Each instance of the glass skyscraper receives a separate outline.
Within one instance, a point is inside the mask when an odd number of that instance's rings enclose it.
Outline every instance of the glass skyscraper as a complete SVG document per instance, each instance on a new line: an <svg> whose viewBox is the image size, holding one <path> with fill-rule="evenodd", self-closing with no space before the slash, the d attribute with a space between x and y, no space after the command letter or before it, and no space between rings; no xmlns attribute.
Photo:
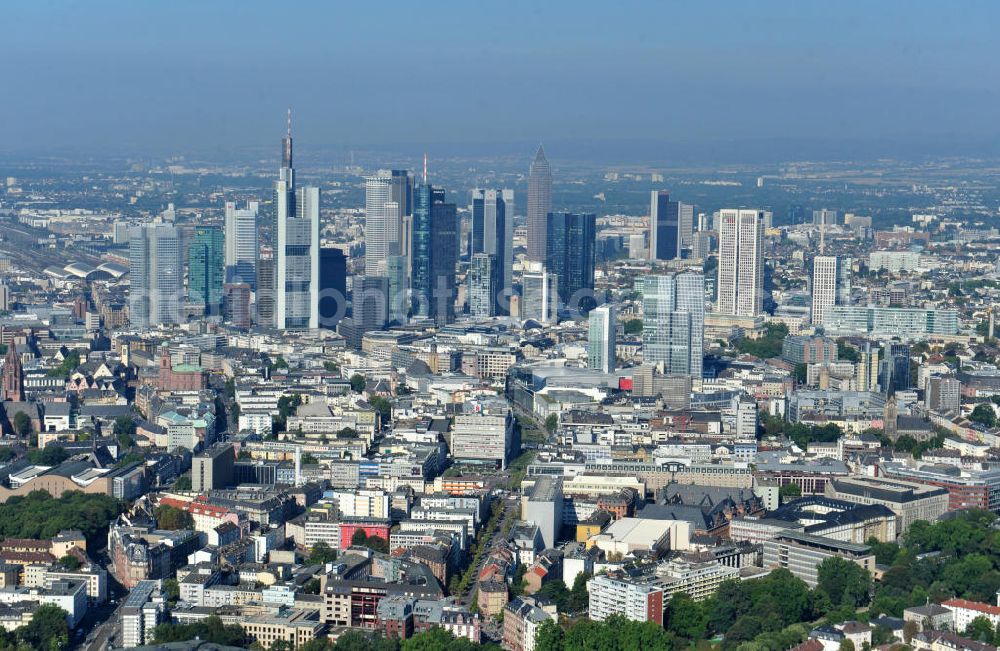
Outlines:
<svg viewBox="0 0 1000 651"><path fill-rule="evenodd" d="M129 321L133 327L146 328L162 324L175 324L181 322L181 306L183 295L183 276L180 233L176 227L164 224L149 224L129 228L129 272L130 278L129 301Z"/></svg>
<svg viewBox="0 0 1000 651"><path fill-rule="evenodd" d="M427 184L418 185L414 195L412 246L412 273L411 282L415 316L432 318L438 325L454 322L455 280L455 267L457 260L458 232L457 210L455 204L445 203L445 191Z"/></svg>
<svg viewBox="0 0 1000 651"><path fill-rule="evenodd" d="M558 278L558 291L559 299L567 309L580 311L586 313L596 305L593 295L595 267L596 219L594 214L558 213L549 213L548 218L546 268Z"/></svg>
<svg viewBox="0 0 1000 651"><path fill-rule="evenodd" d="M191 304L202 306L206 315L217 315L221 313L225 267L225 239L223 233L215 227L196 227L188 247L188 299Z"/></svg>
<svg viewBox="0 0 1000 651"><path fill-rule="evenodd" d="M665 191L652 191L650 208L649 227L650 260L669 260L681 258L681 238L679 202L669 200L669 193Z"/></svg>
<svg viewBox="0 0 1000 651"><path fill-rule="evenodd" d="M612 374L615 368L616 360L616 331L617 327L615 309L613 305L603 305L592 310L589 315L588 334L588 367Z"/></svg>
<svg viewBox="0 0 1000 651"><path fill-rule="evenodd" d="M645 363L662 365L664 373L674 375L688 375L697 380L702 378L705 299L704 275L699 272L685 272L677 274L648 276L643 280L643 359Z"/></svg>
<svg viewBox="0 0 1000 651"><path fill-rule="evenodd" d="M547 254L547 215L552 211L552 181L551 170L543 149L540 145L534 159L529 168L527 206L527 239L528 257L529 261L544 262Z"/></svg>

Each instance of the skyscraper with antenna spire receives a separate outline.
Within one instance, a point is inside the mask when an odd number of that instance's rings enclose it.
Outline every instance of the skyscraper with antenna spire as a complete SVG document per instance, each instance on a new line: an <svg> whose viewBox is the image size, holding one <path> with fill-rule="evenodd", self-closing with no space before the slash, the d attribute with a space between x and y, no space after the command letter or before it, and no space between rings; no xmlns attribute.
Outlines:
<svg viewBox="0 0 1000 651"><path fill-rule="evenodd" d="M274 327L281 329L313 329L319 327L319 214L320 192L318 187L295 187L291 122L291 111L289 107L286 135L282 140L281 165L274 191L274 224L272 238L274 245L275 273Z"/></svg>
<svg viewBox="0 0 1000 651"><path fill-rule="evenodd" d="M529 168L527 206L527 247L529 260L544 263L546 258L547 238L546 224L547 216L552 210L552 181L551 170L542 146L539 145L534 159Z"/></svg>

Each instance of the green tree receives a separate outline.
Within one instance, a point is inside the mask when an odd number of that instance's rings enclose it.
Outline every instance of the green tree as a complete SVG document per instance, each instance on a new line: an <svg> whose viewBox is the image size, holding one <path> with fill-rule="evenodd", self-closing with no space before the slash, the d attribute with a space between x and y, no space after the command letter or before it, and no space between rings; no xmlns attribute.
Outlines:
<svg viewBox="0 0 1000 651"><path fill-rule="evenodd" d="M76 570L80 567L81 563L79 559L75 556L69 555L65 555L58 560L59 564L67 570L72 571Z"/></svg>
<svg viewBox="0 0 1000 651"><path fill-rule="evenodd" d="M165 530L171 530L190 529L194 527L193 517L186 511L167 505L162 505L156 508L156 518L158 527Z"/></svg>
<svg viewBox="0 0 1000 651"><path fill-rule="evenodd" d="M337 551L331 548L327 543L320 541L312 547L308 562L312 565L322 565L336 560L337 556Z"/></svg>
<svg viewBox="0 0 1000 651"><path fill-rule="evenodd" d="M779 496L783 502L789 499L797 498L801 496L801 489L797 484L791 483L782 485L779 489Z"/></svg>
<svg viewBox="0 0 1000 651"><path fill-rule="evenodd" d="M370 401L372 408L381 416L383 423L391 419L392 409L391 402L386 398L379 396L375 396Z"/></svg>
<svg viewBox="0 0 1000 651"><path fill-rule="evenodd" d="M20 438L27 438L32 430L31 421L27 414L22 411L17 411L12 420L12 425L15 432Z"/></svg>
<svg viewBox="0 0 1000 651"><path fill-rule="evenodd" d="M545 429L550 435L554 433L558 426L558 414L550 414L546 419L544 425Z"/></svg>
<svg viewBox="0 0 1000 651"><path fill-rule="evenodd" d="M641 334L643 330L643 321L639 319L632 319L625 322L624 325L624 330L625 334L630 335L634 335Z"/></svg>
<svg viewBox="0 0 1000 651"><path fill-rule="evenodd" d="M535 646L535 651L563 651L565 635L561 627L553 620L544 621L536 631Z"/></svg>
<svg viewBox="0 0 1000 651"><path fill-rule="evenodd" d="M63 359L58 366L51 369L47 372L47 376L52 377L61 377L68 378L71 374L80 364L80 355L78 351L72 350Z"/></svg>
<svg viewBox="0 0 1000 651"><path fill-rule="evenodd" d="M44 448L29 451L27 456L31 462L39 465L50 466L54 466L58 465L69 458L70 454L66 449L55 445L51 445Z"/></svg>
<svg viewBox="0 0 1000 651"><path fill-rule="evenodd" d="M364 376L360 374L355 374L350 377L349 381L351 386L352 391L356 393L361 393L365 390L366 384L366 380Z"/></svg>
<svg viewBox="0 0 1000 651"><path fill-rule="evenodd" d="M680 638L692 641L701 640L705 635L708 623L708 617L699 603L696 602L683 592L672 594L666 610L666 629Z"/></svg>
<svg viewBox="0 0 1000 651"><path fill-rule="evenodd" d="M997 424L996 411L987 403L980 403L974 408L969 417L971 421L979 423L989 428L994 428Z"/></svg>
<svg viewBox="0 0 1000 651"><path fill-rule="evenodd" d="M20 640L34 649L66 649L69 645L69 628L67 622L68 613L57 605L45 604L34 609L31 621L26 625L18 629L18 636Z"/></svg>
<svg viewBox="0 0 1000 651"><path fill-rule="evenodd" d="M797 363L794 368L794 375L798 384L803 385L807 382L808 366L804 363Z"/></svg>
<svg viewBox="0 0 1000 651"><path fill-rule="evenodd" d="M853 607L861 606L868 603L872 582L871 576L868 571L854 562L838 557L830 557L822 562L818 568L818 579L817 588L828 595L833 605L847 605Z"/></svg>
<svg viewBox="0 0 1000 651"><path fill-rule="evenodd" d="M174 489L178 491L190 491L192 488L192 483L190 475L186 474L180 476L176 481L174 485Z"/></svg>
<svg viewBox="0 0 1000 651"><path fill-rule="evenodd" d="M994 629L989 619L984 616L978 616L971 621L964 632L964 636L978 641L992 643L995 633Z"/></svg>
<svg viewBox="0 0 1000 651"><path fill-rule="evenodd" d="M179 582L174 578L163 580L163 589L169 605L174 606L179 600L180 593L179 590Z"/></svg>
<svg viewBox="0 0 1000 651"><path fill-rule="evenodd" d="M842 640L839 646L838 651L855 651L855 646L853 642L849 639L845 638L846 639Z"/></svg>

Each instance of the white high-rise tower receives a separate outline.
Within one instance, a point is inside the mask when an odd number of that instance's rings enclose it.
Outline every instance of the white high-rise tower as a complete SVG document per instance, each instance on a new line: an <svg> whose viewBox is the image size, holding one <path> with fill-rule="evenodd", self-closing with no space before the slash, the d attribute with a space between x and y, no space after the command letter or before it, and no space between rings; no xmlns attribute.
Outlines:
<svg viewBox="0 0 1000 651"><path fill-rule="evenodd" d="M725 209L720 211L718 285L717 311L723 314L739 316L757 316L763 312L763 246L764 216L763 211L749 209Z"/></svg>
<svg viewBox="0 0 1000 651"><path fill-rule="evenodd" d="M610 373L615 370L616 360L616 333L617 323L614 305L603 305L592 310L589 315L588 350L588 367Z"/></svg>
<svg viewBox="0 0 1000 651"><path fill-rule="evenodd" d="M249 200L245 208L237 208L236 202L226 202L224 227L225 243L225 260L226 282L239 282L248 283L254 290L256 285L256 270L259 251L257 222L258 202Z"/></svg>

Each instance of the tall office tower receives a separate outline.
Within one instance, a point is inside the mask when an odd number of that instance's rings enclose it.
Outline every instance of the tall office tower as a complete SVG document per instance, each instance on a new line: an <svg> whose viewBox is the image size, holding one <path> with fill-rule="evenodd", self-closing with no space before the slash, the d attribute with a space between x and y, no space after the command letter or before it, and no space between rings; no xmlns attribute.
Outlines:
<svg viewBox="0 0 1000 651"><path fill-rule="evenodd" d="M546 268L558 278L559 298L568 309L586 313L596 305L593 295L595 266L596 221L595 214L552 213L548 214Z"/></svg>
<svg viewBox="0 0 1000 651"><path fill-rule="evenodd" d="M837 305L845 305L850 303L851 291L851 271L852 259L821 255L814 258L812 285L812 298L811 321L814 326L822 325L828 308Z"/></svg>
<svg viewBox="0 0 1000 651"><path fill-rule="evenodd" d="M679 203L669 199L669 193L665 191L651 191L649 226L650 260L666 260L679 259L681 255L681 235L679 225Z"/></svg>
<svg viewBox="0 0 1000 651"><path fill-rule="evenodd" d="M699 272L685 272L673 275L659 275L646 277L643 282L643 359L645 363L662 365L664 373L674 375L688 375L698 380L702 377L703 355L705 284L703 274Z"/></svg>
<svg viewBox="0 0 1000 651"><path fill-rule="evenodd" d="M320 248L319 290L319 323L320 327L333 330L346 314L347 306L347 291L346 286L347 272L346 257L343 251L337 248Z"/></svg>
<svg viewBox="0 0 1000 651"><path fill-rule="evenodd" d="M836 225L838 222L838 213L834 210L820 209L822 210L814 210L812 214L813 225L819 225L823 226L830 225Z"/></svg>
<svg viewBox="0 0 1000 651"><path fill-rule="evenodd" d="M490 317L496 315L497 302L496 298L499 292L499 284L496 260L496 256L488 253L476 253L472 255L470 268L468 274L468 302L470 315L474 317Z"/></svg>
<svg viewBox="0 0 1000 651"><path fill-rule="evenodd" d="M527 207L527 237L528 257L529 261L545 262L547 250L547 215L552 211L552 179L550 166L545 156L543 148L539 146L534 159L529 168Z"/></svg>
<svg viewBox="0 0 1000 651"><path fill-rule="evenodd" d="M226 283L223 288L223 318L228 325L238 328L249 328L251 324L251 315L250 308L251 288L248 283Z"/></svg>
<svg viewBox="0 0 1000 651"><path fill-rule="evenodd" d="M512 190L485 190L475 189L472 195L472 247L471 254L485 253L494 255L496 270L499 280L498 288L509 293L512 287L513 249L513 218L514 196ZM502 314L506 312L504 308L506 301L498 299L493 314Z"/></svg>
<svg viewBox="0 0 1000 651"><path fill-rule="evenodd" d="M858 361L856 365L856 378L857 390L861 391L874 392L878 391L878 380L880 364L879 359L879 350L877 346L873 346L870 342L866 342L863 349L860 351Z"/></svg>
<svg viewBox="0 0 1000 651"><path fill-rule="evenodd" d="M909 345L900 343L888 343L883 345L883 357L880 367L880 385L884 393L891 395L898 391L903 391L909 389L911 385L910 376L910 350Z"/></svg>
<svg viewBox="0 0 1000 651"><path fill-rule="evenodd" d="M275 302L276 298L275 283L276 278L274 257L268 256L259 258L257 269L257 288L255 294L255 323L260 326L269 328L275 326Z"/></svg>
<svg viewBox="0 0 1000 651"><path fill-rule="evenodd" d="M279 228L279 224L289 216L295 214L295 175L293 165L293 145L291 129L291 111L289 107L288 114L286 137L282 138L281 149L281 165L279 169L279 176L274 187L273 210L271 230L271 244L276 252Z"/></svg>
<svg viewBox="0 0 1000 651"><path fill-rule="evenodd" d="M385 265L388 257L403 254L403 220L405 215L410 214L412 203L412 184L409 172L402 170L380 170L377 175L366 179L365 226L365 275L385 275Z"/></svg>
<svg viewBox="0 0 1000 651"><path fill-rule="evenodd" d="M130 280L129 303L129 320L132 326L139 328L147 328L163 324L181 323L181 310L183 298L183 270L180 232L176 227L164 224L149 224L129 228L129 266Z"/></svg>
<svg viewBox="0 0 1000 651"><path fill-rule="evenodd" d="M223 233L215 227L201 226L195 228L188 246L188 300L193 305L203 306L204 315L221 315L224 278L225 274L224 255L225 242Z"/></svg>
<svg viewBox="0 0 1000 651"><path fill-rule="evenodd" d="M305 186L296 190L294 199L295 215L279 221L276 252L275 313L275 327L279 329L313 329L319 327L319 214L320 192L318 187Z"/></svg>
<svg viewBox="0 0 1000 651"><path fill-rule="evenodd" d="M558 316L558 291L559 279L542 264L530 262L522 277L523 292L519 302L520 317L522 321L533 320L543 324L556 323Z"/></svg>
<svg viewBox="0 0 1000 651"><path fill-rule="evenodd" d="M247 283L254 289L256 284L256 266L259 253L257 218L258 210L258 202L249 200L245 208L237 208L236 202L225 202L225 262L226 282Z"/></svg>
<svg viewBox="0 0 1000 651"><path fill-rule="evenodd" d="M739 316L758 316L763 310L763 211L743 209L725 209L720 212L718 287L717 311L723 314Z"/></svg>
<svg viewBox="0 0 1000 651"><path fill-rule="evenodd" d="M606 304L592 310L589 315L588 342L588 367L607 373L611 373L615 370L616 354L616 331L617 327L615 309L613 305Z"/></svg>
<svg viewBox="0 0 1000 651"><path fill-rule="evenodd" d="M695 206L688 203L678 202L678 228L681 248L691 248L693 245L693 237L695 230L696 223Z"/></svg>
<svg viewBox="0 0 1000 651"><path fill-rule="evenodd" d="M409 304L407 288L407 259L401 255L392 255L387 258L385 264L385 275L388 281L388 318L391 323L403 324L407 322L409 309Z"/></svg>
<svg viewBox="0 0 1000 651"><path fill-rule="evenodd" d="M0 311L7 311L11 309L12 301L12 293L9 286L7 284L0 282Z"/></svg>
<svg viewBox="0 0 1000 651"><path fill-rule="evenodd" d="M354 325L361 335L367 332L384 329L388 322L388 280L383 276L363 276L354 278L352 298L352 318Z"/></svg>
<svg viewBox="0 0 1000 651"><path fill-rule="evenodd" d="M411 280L415 315L432 318L440 326L454 321L455 283L455 266L457 261L458 229L456 204L445 203L445 191L425 183L417 187L414 194L412 274Z"/></svg>

